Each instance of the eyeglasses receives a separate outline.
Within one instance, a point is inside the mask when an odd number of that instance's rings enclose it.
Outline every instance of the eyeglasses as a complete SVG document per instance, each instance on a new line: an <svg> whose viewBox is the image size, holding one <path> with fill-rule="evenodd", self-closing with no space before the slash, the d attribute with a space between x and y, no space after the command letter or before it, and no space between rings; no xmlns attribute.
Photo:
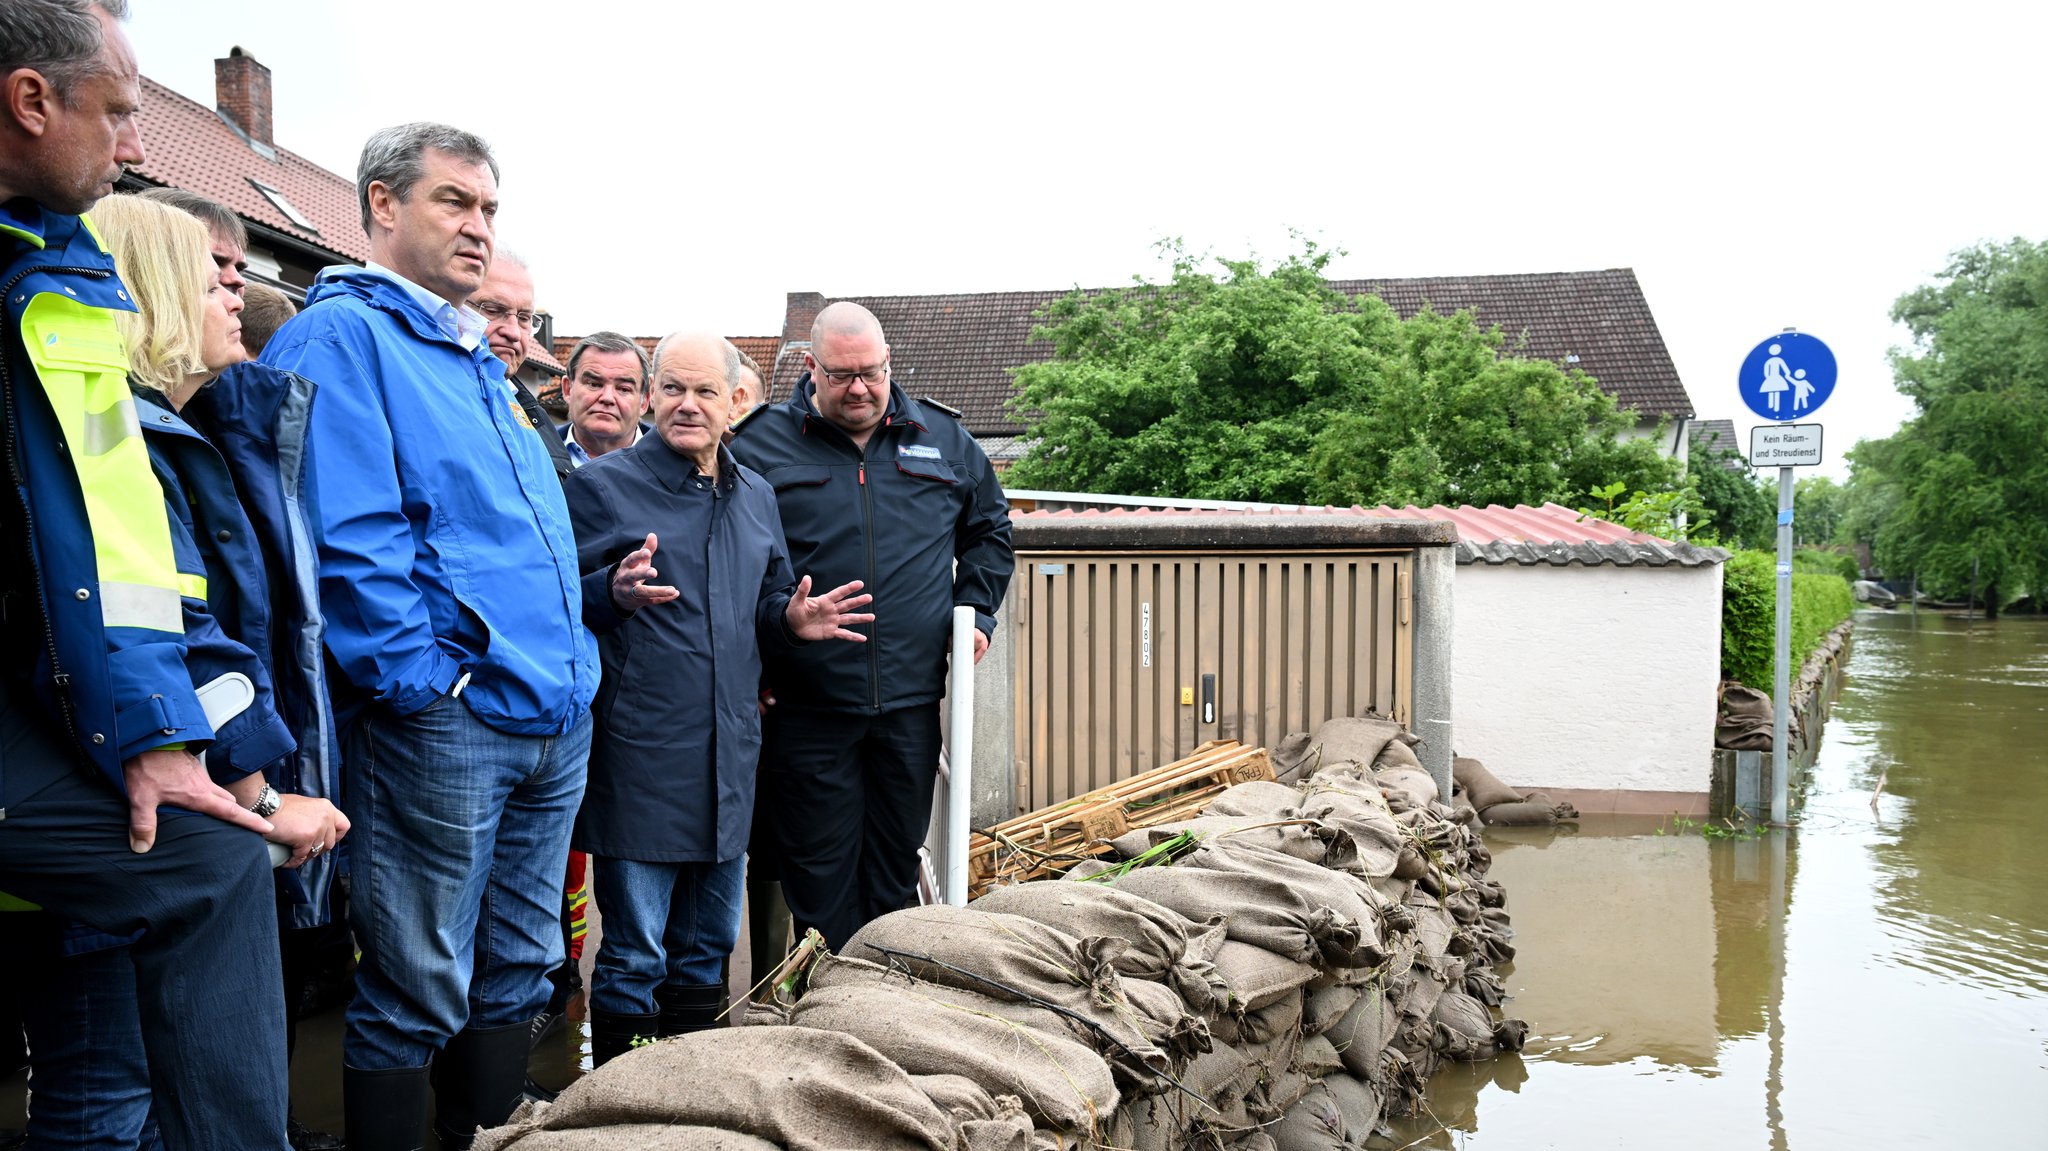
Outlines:
<svg viewBox="0 0 2048 1151"><path fill-rule="evenodd" d="M470 305L491 323L495 323L508 317L516 317L520 326L530 331L537 330L541 317L533 311L516 311L497 302L487 300L479 301L473 300Z"/></svg>
<svg viewBox="0 0 2048 1151"><path fill-rule="evenodd" d="M890 366L887 360L875 367L846 371L835 371L827 368L813 357L811 361L817 374L833 387L847 387L858 381L864 381L871 386L883 383L889 374Z"/></svg>

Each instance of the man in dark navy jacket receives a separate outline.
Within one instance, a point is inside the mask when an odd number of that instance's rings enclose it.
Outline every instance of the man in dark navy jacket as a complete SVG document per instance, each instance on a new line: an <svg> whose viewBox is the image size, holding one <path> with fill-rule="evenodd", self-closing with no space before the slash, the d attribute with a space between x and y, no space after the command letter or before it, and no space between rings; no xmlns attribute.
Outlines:
<svg viewBox="0 0 2048 1151"><path fill-rule="evenodd" d="M772 806L756 825L778 841L785 894L798 931L816 927L837 948L868 920L907 904L915 891L918 849L926 836L940 747L939 706L945 690L950 623L956 604L976 611L975 659L986 651L1014 565L1006 503L987 456L950 413L892 389L888 346L877 318L859 305L840 301L820 312L792 399L757 411L737 429L732 454L774 488L793 566L828 584L860 579L878 598L879 610L865 646L827 645L769 654L768 679L777 705L770 710L762 786Z"/></svg>
<svg viewBox="0 0 2048 1151"><path fill-rule="evenodd" d="M775 499L762 478L735 462L722 443L740 364L736 348L717 335L678 333L657 347L652 402L654 432L577 470L565 484L584 580L584 619L599 638L603 669L587 790L572 842L593 857L594 893L604 928L591 983L592 1053L598 1065L626 1051L636 1037L674 1036L714 1026L723 994L721 966L737 941L744 865L762 734L758 700L762 651L807 650L812 641L841 639L855 649L865 637L847 628L873 621L857 580L815 598L791 573Z"/></svg>

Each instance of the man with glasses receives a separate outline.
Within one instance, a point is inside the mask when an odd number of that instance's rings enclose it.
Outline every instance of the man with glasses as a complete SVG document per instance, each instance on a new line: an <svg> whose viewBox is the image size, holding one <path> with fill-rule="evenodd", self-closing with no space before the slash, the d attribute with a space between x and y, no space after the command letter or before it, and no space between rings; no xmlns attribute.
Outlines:
<svg viewBox="0 0 2048 1151"><path fill-rule="evenodd" d="M480 288L469 298L469 305L488 322L485 333L491 352L505 364L507 378L525 422L541 436L558 478L567 476L575 467L540 402L516 375L529 357L538 319L534 309L535 291L531 274L520 257L500 247Z"/></svg>
<svg viewBox="0 0 2048 1151"><path fill-rule="evenodd" d="M906 905L915 893L919 848L927 832L940 747L939 708L945 689L951 617L957 604L976 610L975 659L986 652L1013 567L1007 504L986 455L947 408L903 395L891 386L889 349L881 325L864 307L844 301L825 307L814 324L802 374L789 401L756 409L738 428L730 450L739 462L761 474L776 492L792 566L828 588L860 580L876 604L865 644L818 644L765 654L770 694L758 803L769 805L756 825L756 850L779 854L785 895L798 932L815 927L837 948L869 920Z"/></svg>

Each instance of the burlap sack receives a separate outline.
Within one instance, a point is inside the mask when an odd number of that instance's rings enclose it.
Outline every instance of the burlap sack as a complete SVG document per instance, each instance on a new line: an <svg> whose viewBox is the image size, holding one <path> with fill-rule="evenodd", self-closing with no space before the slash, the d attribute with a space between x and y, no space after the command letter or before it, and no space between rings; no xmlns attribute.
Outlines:
<svg viewBox="0 0 2048 1151"><path fill-rule="evenodd" d="M1270 757L1276 780L1282 783L1295 784L1315 770L1319 763L1320 753L1313 742L1312 733L1297 732L1284 737L1272 748Z"/></svg>
<svg viewBox="0 0 2048 1151"><path fill-rule="evenodd" d="M1258 881L1266 887L1256 901L1271 907L1285 898L1306 913L1330 912L1335 922L1350 924L1350 932L1327 933L1317 940L1322 963L1332 966L1373 967L1386 958L1379 930L1379 915L1369 888L1344 873L1252 845L1223 840L1202 845L1167 871L1213 871ZM1230 928L1251 909L1242 908L1231 916Z"/></svg>
<svg viewBox="0 0 2048 1151"><path fill-rule="evenodd" d="M883 987L846 986L808 992L794 1007L791 1029L765 1029L777 1033L797 1032L838 1033L859 1039L912 1075L963 1075L994 1095L1014 1095L1038 1123L1063 1131L1097 1130L1120 1100L1109 1067L1096 1053L1075 1040L912 991ZM937 1109L920 1092L919 1098L937 1115Z"/></svg>
<svg viewBox="0 0 2048 1151"><path fill-rule="evenodd" d="M1304 796L1300 808L1304 817L1344 833L1350 841L1354 862L1348 866L1328 861L1324 864L1371 878L1392 875L1398 864L1402 848L1409 843L1404 830L1396 823L1377 784L1366 780L1333 780L1326 783L1319 779Z"/></svg>
<svg viewBox="0 0 2048 1151"><path fill-rule="evenodd" d="M1155 846L1188 832L1201 841L1228 839L1235 843L1247 843L1328 867L1353 870L1358 851L1343 831L1316 821L1298 818L1277 822L1261 816L1219 815L1213 812L1197 818L1133 830L1111 841L1112 848L1128 859L1140 855Z"/></svg>
<svg viewBox="0 0 2048 1151"><path fill-rule="evenodd" d="M745 1134L700 1126L654 1124L623 1124L604 1127L562 1131L533 1130L504 1143L495 1141L501 1136L487 1132L472 1146L489 1151L682 1151L779 1151L777 1144Z"/></svg>
<svg viewBox="0 0 2048 1151"><path fill-rule="evenodd" d="M1339 1053L1348 1071L1355 1076L1376 1082L1382 1077L1381 1056L1391 1043L1400 1015L1391 998L1381 988L1369 988L1339 1022L1323 1033Z"/></svg>
<svg viewBox="0 0 2048 1151"><path fill-rule="evenodd" d="M1715 743L1716 747L1743 750L1772 750L1774 736L1774 706L1768 694L1732 681L1722 681L1718 708ZM1791 727L1797 727L1797 715L1795 711Z"/></svg>
<svg viewBox="0 0 2048 1151"><path fill-rule="evenodd" d="M1321 1080L1337 1106L1347 1131L1356 1144L1364 1147L1368 1138L1382 1124L1383 1106L1379 1092L1372 1086L1349 1074L1336 1074Z"/></svg>
<svg viewBox="0 0 2048 1151"><path fill-rule="evenodd" d="M1323 767L1346 762L1370 766L1378 759L1389 743L1412 739L1398 723L1381 719L1339 717L1326 721L1316 729L1312 743Z"/></svg>
<svg viewBox="0 0 2048 1151"><path fill-rule="evenodd" d="M1231 1006L1240 1014L1267 1006L1315 979L1317 971L1309 965L1252 945L1233 940L1225 942L1218 951L1215 963L1216 972L1231 989Z"/></svg>
<svg viewBox="0 0 2048 1151"><path fill-rule="evenodd" d="M844 1148L949 1151L956 1137L948 1120L915 1085L901 1066L852 1035L784 1027L718 1028L630 1051L569 1085L552 1104L523 1107L510 1124L480 1135L475 1146L483 1151L545 1147L525 1142L533 1133L612 1128L630 1124L707 1127L758 1137L793 1151L836 1151ZM1079 1055L1095 1058L1076 1045Z"/></svg>
<svg viewBox="0 0 2048 1151"><path fill-rule="evenodd" d="M1482 811L1481 818L1486 824L1494 826L1549 826L1564 821L1577 820L1577 809L1569 803L1555 803L1545 798L1533 797L1526 801L1497 804Z"/></svg>
<svg viewBox="0 0 2048 1151"><path fill-rule="evenodd" d="M1250 817L1271 821L1298 818L1297 808L1302 795L1295 788L1272 781L1249 781L1232 786L1212 799L1204 811L1204 815Z"/></svg>
<svg viewBox="0 0 2048 1151"><path fill-rule="evenodd" d="M1246 1108L1253 1119L1262 1123L1277 1120L1308 1091L1311 1080L1292 1068L1301 1040L1298 1030L1288 1029L1267 1043L1247 1045L1242 1050L1257 1079L1246 1091Z"/></svg>
<svg viewBox="0 0 2048 1151"><path fill-rule="evenodd" d="M1243 1045L1255 1045L1267 1043L1289 1031L1299 1032L1305 999L1304 993L1297 989L1256 1010L1246 1012L1240 1021L1239 1042Z"/></svg>
<svg viewBox="0 0 2048 1151"><path fill-rule="evenodd" d="M1352 1140L1336 1100L1322 1084L1316 1082L1286 1112L1283 1118L1271 1131L1279 1151L1354 1151L1357 1145Z"/></svg>
<svg viewBox="0 0 2048 1151"><path fill-rule="evenodd" d="M1318 962L1326 952L1347 956L1358 948L1360 927L1355 921L1328 907L1311 904L1307 898L1270 877L1177 865L1168 867L1139 868L1114 880L1117 888L1171 908L1191 919L1202 920L1223 915L1228 937L1300 962Z"/></svg>
<svg viewBox="0 0 2048 1151"><path fill-rule="evenodd" d="M991 1095L977 1083L963 1076L948 1075L912 1076L912 1080L953 1123L961 1151L1031 1151L1032 1121L1015 1097Z"/></svg>
<svg viewBox="0 0 2048 1151"><path fill-rule="evenodd" d="M1301 1024L1305 1035L1314 1035L1324 1033L1344 1017L1362 994L1362 990L1359 986L1334 982L1311 990L1307 995Z"/></svg>
<svg viewBox="0 0 2048 1151"><path fill-rule="evenodd" d="M1171 1001L1165 1007L1154 1001L1153 1010L1169 1017L1159 1022L1133 1005L1100 1018L1090 1017L1097 1027L1032 1003L999 999L962 988L929 983L903 971L827 954L814 965L809 982L810 991L850 987L874 987L913 994L925 999L1007 1021L1040 1032L1066 1037L1089 1047L1111 1065L1120 1089L1163 1089L1166 1085L1161 1076L1192 1055L1187 1052L1209 1041L1205 1027L1195 1036L1180 1034L1188 1025L1168 1014L1181 1004L1171 991L1158 988ZM1176 1051L1169 1051L1166 1042L1176 1043Z"/></svg>
<svg viewBox="0 0 2048 1151"><path fill-rule="evenodd" d="M1438 800L1438 790L1434 779L1419 764L1412 766L1402 764L1376 770L1374 777L1381 789L1387 796L1391 807L1397 812L1406 809L1425 808Z"/></svg>
<svg viewBox="0 0 2048 1151"><path fill-rule="evenodd" d="M1269 1134L1263 1131L1253 1131L1239 1139L1224 1145L1230 1151L1277 1151L1277 1145Z"/></svg>
<svg viewBox="0 0 2048 1151"><path fill-rule="evenodd" d="M1462 790L1473 806L1481 812L1497 804L1521 802L1521 794L1504 784L1478 760L1465 757L1453 757L1453 781Z"/></svg>
<svg viewBox="0 0 2048 1151"><path fill-rule="evenodd" d="M1111 964L1122 975L1134 979L1167 983L1179 992L1191 1010L1205 1014L1217 1009L1216 996L1225 990L1204 958L1189 956L1189 931L1214 924L1193 924L1174 910L1102 884L1061 881L1039 881L994 889L971 903L972 909L1027 918L1075 938L1112 937L1125 940L1129 945Z"/></svg>
<svg viewBox="0 0 2048 1151"><path fill-rule="evenodd" d="M1322 1035L1304 1035L1298 1048L1293 1065L1295 1070L1312 1079L1321 1079L1327 1076L1344 1073L1344 1066L1339 1053L1329 1039Z"/></svg>

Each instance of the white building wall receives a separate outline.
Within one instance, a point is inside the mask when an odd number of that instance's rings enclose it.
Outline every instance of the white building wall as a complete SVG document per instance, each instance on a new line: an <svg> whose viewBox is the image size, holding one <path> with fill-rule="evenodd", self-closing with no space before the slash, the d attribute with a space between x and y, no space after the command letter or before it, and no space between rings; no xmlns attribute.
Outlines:
<svg viewBox="0 0 2048 1151"><path fill-rule="evenodd" d="M1453 727L1456 754L1479 759L1503 781L1523 791L1541 788L1705 793L1709 788L1720 652L1721 567L1709 564L1698 567L1504 565L1460 564L1455 580Z"/></svg>

